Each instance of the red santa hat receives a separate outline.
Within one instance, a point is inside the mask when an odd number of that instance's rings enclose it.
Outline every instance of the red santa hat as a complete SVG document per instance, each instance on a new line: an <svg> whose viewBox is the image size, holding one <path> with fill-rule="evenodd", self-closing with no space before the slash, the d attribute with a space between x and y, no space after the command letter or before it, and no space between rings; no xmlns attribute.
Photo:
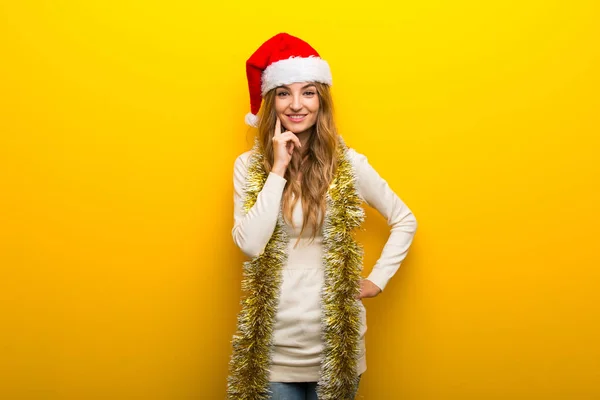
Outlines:
<svg viewBox="0 0 600 400"><path fill-rule="evenodd" d="M332 85L331 71L327 62L320 57L316 50L303 40L285 33L279 33L266 41L258 48L246 62L246 71L250 96L251 112L247 114L245 120L248 125L257 126L258 121L257 114L261 106L262 98L268 91L281 85L297 82L319 82Z"/></svg>

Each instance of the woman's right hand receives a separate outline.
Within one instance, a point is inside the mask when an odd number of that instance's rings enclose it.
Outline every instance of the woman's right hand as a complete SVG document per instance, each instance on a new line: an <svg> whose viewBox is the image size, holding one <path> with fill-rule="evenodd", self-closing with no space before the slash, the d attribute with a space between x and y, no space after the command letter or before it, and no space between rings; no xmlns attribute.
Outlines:
<svg viewBox="0 0 600 400"><path fill-rule="evenodd" d="M301 143L298 137L290 131L282 132L281 129L281 120L277 117L274 134L273 138L272 138L274 154L274 163L272 169L273 172L283 177L291 159L295 146L299 148L301 147Z"/></svg>

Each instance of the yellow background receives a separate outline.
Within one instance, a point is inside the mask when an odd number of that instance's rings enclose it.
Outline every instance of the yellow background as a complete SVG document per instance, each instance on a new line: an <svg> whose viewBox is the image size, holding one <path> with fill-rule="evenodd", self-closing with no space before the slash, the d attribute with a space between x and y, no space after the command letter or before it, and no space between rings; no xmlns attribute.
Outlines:
<svg viewBox="0 0 600 400"><path fill-rule="evenodd" d="M368 368L359 392L363 399L443 400L450 399L600 399L600 280L599 229L600 15L597 1L434 1L348 3L343 1L205 3L197 1L59 1L23 0L0 3L0 303L0 399L224 399L230 341L239 307L242 253L232 244L232 170L235 157L250 147L252 135L242 121L249 107L244 61L266 39L282 30L305 39L331 64L339 129L349 144L364 154L414 212L420 225L410 254L382 296L364 301L368 310ZM365 276L377 259L389 232L384 219L371 208L361 237L366 249Z"/></svg>

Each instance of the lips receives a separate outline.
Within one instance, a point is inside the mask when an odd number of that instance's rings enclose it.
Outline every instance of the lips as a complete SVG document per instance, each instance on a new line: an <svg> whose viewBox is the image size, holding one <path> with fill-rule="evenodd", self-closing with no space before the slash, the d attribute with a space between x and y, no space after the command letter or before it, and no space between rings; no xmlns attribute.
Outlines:
<svg viewBox="0 0 600 400"><path fill-rule="evenodd" d="M308 114L289 114L291 115L286 115L290 121L295 122L299 122L303 120L307 115Z"/></svg>

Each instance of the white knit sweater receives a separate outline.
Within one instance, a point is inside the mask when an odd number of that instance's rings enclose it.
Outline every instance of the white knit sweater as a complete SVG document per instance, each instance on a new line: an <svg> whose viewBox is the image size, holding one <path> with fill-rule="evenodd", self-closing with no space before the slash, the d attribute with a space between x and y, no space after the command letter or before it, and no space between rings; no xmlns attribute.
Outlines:
<svg viewBox="0 0 600 400"><path fill-rule="evenodd" d="M324 282L322 235L317 236L313 242L309 244L312 227L307 226L298 245L294 248L304 222L300 199L293 210L294 229L287 223L285 227L290 237L287 262L283 267L283 279L274 329L274 345L270 370L270 382L313 382L319 379L320 365L323 342L321 336L321 289ZM349 148L347 153L357 175L357 187L360 197L370 206L378 210L392 229L380 257L367 278L383 290L389 280L395 273L407 254L417 227L416 219L411 211L372 167L365 156ZM234 166L234 226L232 232L234 242L249 257L254 257L262 253L274 230L280 210L283 191L287 180L273 172L269 174L255 204L246 215L243 210L244 187L250 150L237 157ZM364 338L367 329L365 308L360 300L362 323L357 375L362 374L366 369Z"/></svg>

